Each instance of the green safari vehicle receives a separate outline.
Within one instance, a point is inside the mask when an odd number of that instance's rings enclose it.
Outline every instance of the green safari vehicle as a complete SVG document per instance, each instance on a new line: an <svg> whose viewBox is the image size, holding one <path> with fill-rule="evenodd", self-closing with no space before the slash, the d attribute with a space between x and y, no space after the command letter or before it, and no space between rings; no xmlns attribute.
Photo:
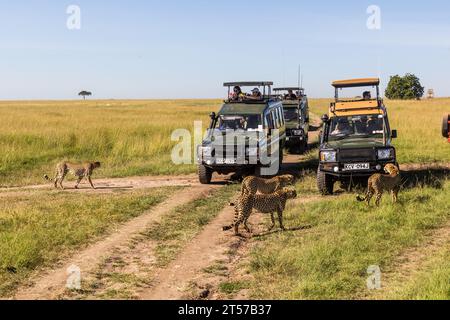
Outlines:
<svg viewBox="0 0 450 320"><path fill-rule="evenodd" d="M286 125L286 147L290 153L297 154L302 154L307 151L308 143L309 121L309 112L308 99L303 88L297 87L288 87L284 88L275 88L274 91L282 100Z"/></svg>
<svg viewBox="0 0 450 320"><path fill-rule="evenodd" d="M212 113L210 126L207 134L201 145L197 146L198 175L200 183L205 184L211 183L213 173L224 175L232 173L239 175L254 174L264 176L276 175L281 165L286 137L286 130L282 102L272 95L271 89L273 82L232 82L223 84L228 88L228 96L218 113ZM245 86L254 88L251 95L245 94L242 90Z"/></svg>

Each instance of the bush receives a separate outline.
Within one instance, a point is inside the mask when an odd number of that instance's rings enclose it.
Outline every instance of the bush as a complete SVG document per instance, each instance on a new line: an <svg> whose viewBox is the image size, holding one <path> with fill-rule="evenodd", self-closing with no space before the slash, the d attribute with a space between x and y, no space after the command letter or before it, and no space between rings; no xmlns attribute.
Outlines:
<svg viewBox="0 0 450 320"><path fill-rule="evenodd" d="M391 77L387 88L385 92L385 96L390 99L406 100L419 99L424 95L424 88L421 84L419 78L413 74L408 73L403 77L396 75Z"/></svg>

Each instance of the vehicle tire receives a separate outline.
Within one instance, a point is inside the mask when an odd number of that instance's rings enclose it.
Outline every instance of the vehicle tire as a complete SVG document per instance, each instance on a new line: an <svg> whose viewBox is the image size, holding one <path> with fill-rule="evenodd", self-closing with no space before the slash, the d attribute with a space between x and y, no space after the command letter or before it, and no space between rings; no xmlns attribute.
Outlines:
<svg viewBox="0 0 450 320"><path fill-rule="evenodd" d="M449 126L448 122L450 121L450 115L447 115L443 117L442 132L443 137L448 138L449 130Z"/></svg>
<svg viewBox="0 0 450 320"><path fill-rule="evenodd" d="M319 191L324 195L332 195L333 193L334 182L332 177L323 172L318 169L317 178L317 183Z"/></svg>
<svg viewBox="0 0 450 320"><path fill-rule="evenodd" d="M209 184L211 183L212 175L212 170L203 165L199 165L198 167L198 171L199 181L201 184Z"/></svg>

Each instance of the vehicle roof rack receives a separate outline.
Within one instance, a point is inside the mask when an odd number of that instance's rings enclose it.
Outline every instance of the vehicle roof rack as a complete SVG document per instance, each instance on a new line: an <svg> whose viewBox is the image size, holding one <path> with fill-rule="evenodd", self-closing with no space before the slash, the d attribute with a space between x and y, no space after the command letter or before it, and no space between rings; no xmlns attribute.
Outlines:
<svg viewBox="0 0 450 320"><path fill-rule="evenodd" d="M380 78L364 78L362 79L358 79L342 80L334 81L332 84L333 87L338 88L351 88L355 87L374 86L379 86L380 82Z"/></svg>
<svg viewBox="0 0 450 320"><path fill-rule="evenodd" d="M296 90L303 91L306 89L299 87L282 87L280 88L275 88L272 90L277 91L286 91L291 90L295 91Z"/></svg>
<svg viewBox="0 0 450 320"><path fill-rule="evenodd" d="M245 82L245 81L243 82L228 82L224 83L224 87L243 86L272 86L273 84L273 82L267 81L251 81Z"/></svg>

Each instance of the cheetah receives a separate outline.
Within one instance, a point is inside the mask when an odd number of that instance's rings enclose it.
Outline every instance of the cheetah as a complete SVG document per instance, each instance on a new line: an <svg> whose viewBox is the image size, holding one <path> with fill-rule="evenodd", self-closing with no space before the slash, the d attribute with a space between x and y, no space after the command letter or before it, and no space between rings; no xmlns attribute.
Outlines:
<svg viewBox="0 0 450 320"><path fill-rule="evenodd" d="M244 193L252 195L256 194L258 191L263 194L271 194L289 185L294 183L295 178L291 175L281 175L283 176L278 176L271 179L266 179L258 177L252 176L247 177L243 180L241 192L242 196Z"/></svg>
<svg viewBox="0 0 450 320"><path fill-rule="evenodd" d="M275 223L274 212L277 212L281 230L285 230L283 223L283 213L285 209L287 200L296 198L297 194L296 190L291 188L284 188L271 194L251 194L245 193L240 195L237 204L229 204L235 207L235 219L233 224L223 227L223 232L234 228L235 235L239 235L239 227L243 222L246 232L253 233L248 225L248 221L254 208L262 213L270 213L272 224L269 231L275 227Z"/></svg>
<svg viewBox="0 0 450 320"><path fill-rule="evenodd" d="M365 197L358 196L357 200L361 202L366 201L370 207L370 202L373 196L376 195L376 205L379 206L384 191L391 192L392 196L392 202L395 203L398 201L398 194L400 189L401 181L401 177L400 172L398 167L392 164L387 164L384 169L387 174L388 175L376 174L369 178L368 183L368 190Z"/></svg>
<svg viewBox="0 0 450 320"><path fill-rule="evenodd" d="M48 175L44 175L44 179L48 181L54 181L55 188L58 188L58 184L64 190L63 184L62 184L66 176L69 172L78 178L74 189L78 189L78 187L83 178L87 178L92 188L96 189L91 179L91 174L92 176L93 171L101 166L101 162L86 162L79 164L72 163L68 162L62 162L57 165L56 170L55 179L51 180Z"/></svg>

